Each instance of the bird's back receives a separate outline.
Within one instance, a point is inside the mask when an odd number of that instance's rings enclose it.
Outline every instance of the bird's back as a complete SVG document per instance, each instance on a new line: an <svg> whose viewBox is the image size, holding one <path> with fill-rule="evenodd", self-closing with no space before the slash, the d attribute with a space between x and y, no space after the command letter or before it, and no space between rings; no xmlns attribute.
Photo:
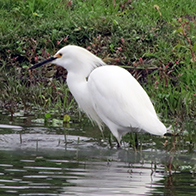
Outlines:
<svg viewBox="0 0 196 196"><path fill-rule="evenodd" d="M97 68L91 73L88 81L89 89L91 93L92 99L92 103L96 111L100 117L106 124L111 122L111 123L115 124L117 129L123 129L127 130L128 127L135 127L139 129L142 129L152 134L162 135L166 132L166 128L160 121L157 116L153 106L147 94L141 86L133 76L129 72L124 69L117 66L108 66L110 65Z"/></svg>

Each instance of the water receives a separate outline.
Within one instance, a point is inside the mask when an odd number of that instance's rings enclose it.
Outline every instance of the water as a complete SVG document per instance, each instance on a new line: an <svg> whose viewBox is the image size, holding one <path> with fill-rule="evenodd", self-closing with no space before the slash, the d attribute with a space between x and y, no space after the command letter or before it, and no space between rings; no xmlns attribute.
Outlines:
<svg viewBox="0 0 196 196"><path fill-rule="evenodd" d="M111 149L107 141L101 141L101 134L96 128L89 126L81 128L79 123L68 128L51 127L47 127L36 124L27 124L16 121L12 125L4 123L0 124L0 195L10 195L31 196L40 195L49 196L78 195L101 196L120 195L173 195L195 195L196 191L196 153L168 152L154 148L146 148L140 152L127 147L124 143L124 148L119 150L115 148ZM173 169L169 170L170 166Z"/></svg>

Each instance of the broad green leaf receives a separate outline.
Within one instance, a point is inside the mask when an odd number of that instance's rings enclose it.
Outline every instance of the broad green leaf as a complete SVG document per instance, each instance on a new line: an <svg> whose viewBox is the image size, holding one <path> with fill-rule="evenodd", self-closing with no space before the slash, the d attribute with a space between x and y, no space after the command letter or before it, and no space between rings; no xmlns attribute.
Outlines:
<svg viewBox="0 0 196 196"><path fill-rule="evenodd" d="M70 117L69 115L65 114L63 120L63 122L69 122L71 118Z"/></svg>
<svg viewBox="0 0 196 196"><path fill-rule="evenodd" d="M47 119L51 117L51 113L46 113L45 116L46 120Z"/></svg>

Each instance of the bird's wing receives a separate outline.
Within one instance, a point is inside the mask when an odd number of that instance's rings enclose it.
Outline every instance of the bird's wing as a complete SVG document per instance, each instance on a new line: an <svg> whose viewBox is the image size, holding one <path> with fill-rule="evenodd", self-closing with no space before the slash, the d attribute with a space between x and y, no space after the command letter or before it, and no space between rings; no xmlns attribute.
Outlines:
<svg viewBox="0 0 196 196"><path fill-rule="evenodd" d="M117 66L104 66L95 69L90 75L88 83L90 92L92 97L92 102L96 111L102 120L106 123L107 119L115 124L120 127L136 127L147 131L153 134L157 134L156 128L159 121L162 125L157 116L153 106L147 94L141 86L133 76L129 72L124 69Z"/></svg>

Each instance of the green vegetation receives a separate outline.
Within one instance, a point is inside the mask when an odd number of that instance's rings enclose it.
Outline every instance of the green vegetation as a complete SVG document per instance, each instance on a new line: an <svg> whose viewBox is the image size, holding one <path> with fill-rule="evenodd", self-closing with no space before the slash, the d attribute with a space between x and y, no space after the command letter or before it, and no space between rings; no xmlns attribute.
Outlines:
<svg viewBox="0 0 196 196"><path fill-rule="evenodd" d="M75 0L71 1L65 0L5 0L0 2L0 69L1 73L0 78L0 102L1 108L9 111L12 115L17 111L22 108L27 111L35 108L38 110L42 109L44 113L55 113L57 110L61 114L67 112L76 108L65 83L66 76L66 72L60 68L56 68L49 66L43 68L29 73L28 68L33 64L50 56L63 46L69 44L79 45L86 48L103 59L108 63L116 64L124 67L130 71L139 81L148 93L154 103L157 112L160 113L161 119L174 119L172 123L181 130L184 129L183 121L188 120L193 120L196 116L196 26L195 16L196 10L196 4L195 0L180 0L168 1L154 0L148 1L112 0Z"/></svg>

